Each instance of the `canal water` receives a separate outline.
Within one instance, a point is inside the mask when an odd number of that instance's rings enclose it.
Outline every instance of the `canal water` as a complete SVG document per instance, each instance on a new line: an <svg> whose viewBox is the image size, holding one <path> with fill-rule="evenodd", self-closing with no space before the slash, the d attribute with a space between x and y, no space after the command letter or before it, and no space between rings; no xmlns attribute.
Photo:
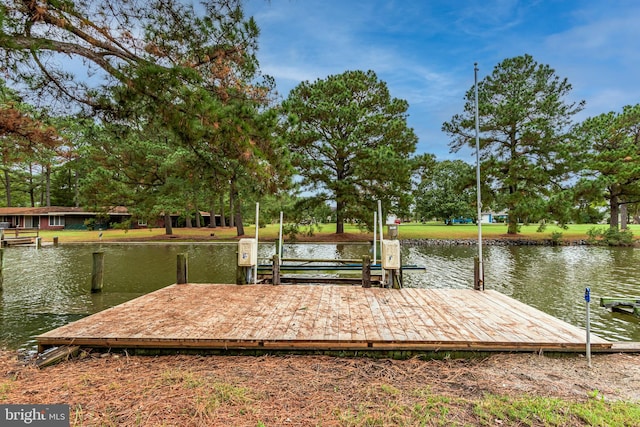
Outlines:
<svg viewBox="0 0 640 427"><path fill-rule="evenodd" d="M176 281L176 259L178 253L187 253L189 261L189 281L203 283L235 283L237 246L233 244L81 244L37 249L30 247L4 249L4 284L0 296L0 347L30 350L36 345L33 336L171 284ZM612 341L640 341L640 318L614 313L597 305L599 296L640 297L640 250L635 248L511 246L490 246L484 248L486 289L494 289L579 327L585 327L584 288L591 287L592 332ZM405 271L404 286L428 288L472 288L473 260L477 250L475 246L431 246L409 247L402 248L403 263L424 266L427 271ZM363 244L297 244L284 246L284 256L293 258L354 259L370 253L371 246ZM90 294L92 252L105 251L104 292L97 294ZM259 257L270 258L275 251L274 244L260 244Z"/></svg>

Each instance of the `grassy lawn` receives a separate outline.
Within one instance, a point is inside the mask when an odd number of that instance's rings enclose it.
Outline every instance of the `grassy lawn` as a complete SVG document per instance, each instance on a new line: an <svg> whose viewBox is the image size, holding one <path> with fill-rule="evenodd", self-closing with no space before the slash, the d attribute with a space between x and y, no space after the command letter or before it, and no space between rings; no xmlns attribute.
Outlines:
<svg viewBox="0 0 640 427"><path fill-rule="evenodd" d="M58 237L60 242L124 241L147 240L173 240L165 232L164 228L122 230L112 229L101 231L64 230L56 231L44 230L39 233L45 242L51 242L54 236ZM407 223L399 225L399 239L476 239L478 234L477 226L472 224L445 225L441 223ZM550 239L553 233L561 233L561 238L568 240L586 239L588 231L594 228L606 229L609 225L579 224L570 224L567 230L555 225L550 225L542 232L538 232L538 224L522 226L519 234L513 237L536 240L545 239ZM195 240L234 241L237 237L235 228L225 227L210 228L173 228L173 239ZM363 232L357 226L346 224L345 229L346 237L339 240L366 241L373 239L373 233ZM507 237L505 224L482 224L482 233L484 238L500 238ZM314 230L314 241L335 241L335 224L322 224L319 230ZM270 224L259 229L259 240L270 241L277 239L279 228L278 224ZM248 224L245 228L246 237L253 237L255 233L255 227ZM640 233L640 225L633 224L629 228L637 238ZM301 241L307 228L301 228L299 237ZM290 241L289 237L285 235L285 241Z"/></svg>

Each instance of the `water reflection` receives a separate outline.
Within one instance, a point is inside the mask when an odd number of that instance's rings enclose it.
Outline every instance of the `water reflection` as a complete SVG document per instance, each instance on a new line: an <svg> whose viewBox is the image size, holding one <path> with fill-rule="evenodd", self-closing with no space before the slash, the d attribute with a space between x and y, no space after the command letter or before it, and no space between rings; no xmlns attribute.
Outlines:
<svg viewBox="0 0 640 427"><path fill-rule="evenodd" d="M0 294L0 344L12 347L32 347L33 341L31 337L79 318L108 308L175 282L177 253L187 253L189 261L189 278L191 282L212 283L235 283L236 244L143 244L111 245L88 244L84 245L64 245L57 248L11 248L4 251L4 289ZM640 250L631 248L573 247L503 247L492 246L484 248L486 288L497 290L577 326L584 327L585 308L584 287L592 288L592 331L608 339L640 341L639 320L627 315L613 314L597 305L599 296L640 297ZM405 287L472 288L473 259L478 250L473 246L403 247L403 263L426 267L426 272L408 271L404 273ZM290 244L284 246L284 258L358 259L373 252L371 246L364 244ZM105 251L104 292L93 295L89 292L92 260L92 251ZM260 244L259 256L264 262L276 252L274 244Z"/></svg>

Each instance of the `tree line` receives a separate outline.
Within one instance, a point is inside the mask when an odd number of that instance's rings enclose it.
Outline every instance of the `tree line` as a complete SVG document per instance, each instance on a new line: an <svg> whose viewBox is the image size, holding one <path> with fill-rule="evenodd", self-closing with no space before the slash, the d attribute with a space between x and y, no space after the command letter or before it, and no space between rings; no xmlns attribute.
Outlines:
<svg viewBox="0 0 640 427"><path fill-rule="evenodd" d="M333 218L342 234L345 221L357 221L364 227L373 227L371 213L380 199L385 212L418 219L470 217L476 209L474 167L462 161L437 161L433 155L416 153L417 136L407 124L408 102L392 97L386 84L372 71L355 70L300 84L281 100L272 78L261 73L256 57L259 25L244 14L241 0L207 0L197 7L177 0L48 0L9 0L0 5L0 66L8 82L0 84L0 137L5 205L44 205L83 206L94 211L123 204L141 221L181 211L185 226L201 226L199 214L203 209L244 235L243 219L251 215L253 203L260 200L266 220L275 219L280 210L297 223ZM483 209L508 211L508 233L516 233L520 222L555 220L587 222L599 219L598 207L606 202L615 228L630 215L637 216L640 197L640 105L630 106L576 123L573 117L584 108L584 101L570 102L571 85L551 68L526 55L503 60L478 84L481 170ZM473 86L467 93L461 111L441 128L451 139L451 152L475 145L475 103ZM171 221L164 221L171 235Z"/></svg>

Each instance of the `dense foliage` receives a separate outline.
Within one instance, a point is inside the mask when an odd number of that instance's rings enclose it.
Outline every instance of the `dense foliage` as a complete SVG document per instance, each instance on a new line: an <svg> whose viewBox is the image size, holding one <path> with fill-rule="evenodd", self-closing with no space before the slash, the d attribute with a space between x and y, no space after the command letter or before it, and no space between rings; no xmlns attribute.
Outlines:
<svg viewBox="0 0 640 427"><path fill-rule="evenodd" d="M432 218L444 219L448 224L453 224L453 219L461 219L476 218L476 212L475 169L466 162L459 160L451 161L447 160L434 164L424 176L414 192L416 201L415 214L422 220L428 220Z"/></svg>
<svg viewBox="0 0 640 427"><path fill-rule="evenodd" d="M292 90L284 105L284 111L289 114L285 132L297 171L302 178L302 188L313 192L312 198L320 202L334 201L336 209L336 233L343 233L345 220L350 219L371 224L377 200L382 200L386 211L401 212L409 208L412 172L419 166L419 161L413 157L418 139L406 122L408 105L406 101L392 98L385 83L379 80L373 71L348 71L342 74L330 76L311 83L305 81Z"/></svg>
<svg viewBox="0 0 640 427"><path fill-rule="evenodd" d="M238 224L238 233L243 234L240 197L257 196L286 185L288 177L287 156L274 132L277 116L269 107L273 85L269 78L261 78L255 54L258 29L253 19L245 19L240 0L208 0L196 6L176 0L133 1L129 0L69 1L31 1L11 0L0 6L0 48L3 52L2 67L18 83L26 86L40 99L66 103L78 112L91 113L104 134L99 144L110 138L111 144L127 141L115 150L103 150L106 156L93 156L94 161L101 161L85 180L85 184L99 183L103 179L114 179L119 185L89 188L85 193L101 196L101 200L85 200L84 203L108 205L121 200L122 186L129 182L128 192L138 192L137 186L149 186L147 171L120 181L121 171L104 172L115 163L126 164L123 159L109 157L120 154L131 138L151 144L149 153L168 152L174 157L163 162L163 180L175 180L178 185L209 183L208 197L228 191L233 220ZM174 210L178 204L194 209L189 196L183 200L154 197L154 203L147 203L148 211Z"/></svg>
<svg viewBox="0 0 640 427"><path fill-rule="evenodd" d="M575 103L566 101L572 87L566 79L560 79L548 65L538 64L530 55L506 59L496 66L491 74L478 83L478 101L481 161L483 178L493 189L496 200L509 210L508 233L516 234L518 222L526 222L532 217L541 217L549 208L548 202L551 195L561 190L570 174L575 168L575 148L567 131L571 125L573 116L582 109L583 103ZM464 113L454 115L450 121L443 124L443 131L452 136L451 149L455 152L464 146L474 147L475 113L474 87L467 92Z"/></svg>
<svg viewBox="0 0 640 427"><path fill-rule="evenodd" d="M633 106L625 106L620 113L611 112L587 119L578 126L577 133L580 139L584 155L583 167L584 171L582 179L576 184L576 190L580 197L594 199L606 199L609 205L611 228L617 229L621 217L625 229L628 206L636 207L640 202L640 104Z"/></svg>
<svg viewBox="0 0 640 427"><path fill-rule="evenodd" d="M253 215L254 201L261 201L266 219L276 220L281 210L301 226L332 219L341 233L347 220L372 227L372 214L379 199L385 212L404 217L450 219L476 217L474 170L462 161L437 161L430 154L416 155L417 137L407 123L408 102L392 97L386 85L373 71L350 71L298 85L280 105L276 103L273 79L262 75L256 58L258 25L243 13L242 0L207 0L196 6L179 0L77 0L73 1L9 0L0 3L0 68L8 80L0 85L0 154L4 195L2 205L48 205L83 206L95 210L123 204L141 221L179 211L181 226L202 226L200 213L203 209L244 235L243 217ZM508 210L509 233L516 233L520 222L552 220L593 222L602 219L602 206L609 205L611 228L625 228L628 215L640 220L640 104L591 118L577 125L572 120L584 103L568 101L572 85L528 55L503 60L478 84L483 210ZM473 87L466 94L463 112L442 125L453 151L475 144L475 105ZM172 223L166 220L168 234Z"/></svg>

